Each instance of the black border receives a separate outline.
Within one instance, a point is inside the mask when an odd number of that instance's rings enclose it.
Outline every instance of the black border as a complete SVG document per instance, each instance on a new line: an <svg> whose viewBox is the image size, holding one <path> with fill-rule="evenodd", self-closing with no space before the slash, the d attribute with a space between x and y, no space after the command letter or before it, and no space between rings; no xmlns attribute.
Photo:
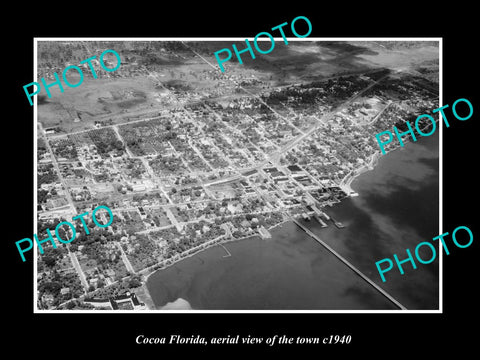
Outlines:
<svg viewBox="0 0 480 360"><path fill-rule="evenodd" d="M382 349L389 349L388 354L398 353L404 356L427 354L431 355L457 348L466 353L475 343L476 283L475 260L479 247L477 240L469 248L456 250L449 256L444 256L444 314L94 314L33 314L33 263L31 254L23 264L13 243L33 232L33 126L33 109L24 98L23 85L33 80L33 37L152 37L251 36L300 15L307 16L313 24L312 37L443 37L443 103L452 104L457 98L467 98L473 103L474 115L467 121L451 121L451 127L443 131L443 229L450 232L460 225L467 225L475 236L478 232L475 201L476 135L479 109L478 92L473 92L478 81L475 30L474 8L457 3L446 9L404 3L383 3L379 9L365 3L352 5L342 3L333 8L320 4L294 9L290 6L272 5L262 12L243 3L201 3L198 10L185 3L182 9L173 10L159 5L111 4L109 8L102 9L92 5L80 8L55 10L53 4L45 4L45 9L30 9L19 25L12 26L22 30L12 35L12 28L5 28L7 56L2 57L8 74L4 95L7 114L3 121L4 189L7 194L5 221L4 257L9 270L3 274L7 282L4 290L4 311L11 320L5 342L17 351L27 346L37 353L50 353L52 347L64 354L81 353L95 357L99 355L124 356L129 353L140 355L147 351L161 358L167 354L178 355L186 349L201 354L216 350L238 354L244 351L286 353L312 352L313 355L355 353L359 350L370 355L386 356ZM319 337L334 334L351 334L353 339L349 345L311 346L281 346L269 347L260 345L240 346L185 346L135 345L135 337L140 334L155 337L168 336L175 333L184 335L199 334L203 336L250 335L264 337L278 335Z"/></svg>

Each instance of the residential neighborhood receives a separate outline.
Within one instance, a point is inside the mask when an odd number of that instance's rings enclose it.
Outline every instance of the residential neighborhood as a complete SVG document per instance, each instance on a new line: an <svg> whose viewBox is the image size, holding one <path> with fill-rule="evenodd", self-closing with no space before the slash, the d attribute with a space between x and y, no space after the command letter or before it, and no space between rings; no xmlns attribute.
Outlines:
<svg viewBox="0 0 480 360"><path fill-rule="evenodd" d="M37 257L37 307L46 310L130 310L151 308L144 284L148 275L208 247L254 236L268 239L270 229L292 218L313 216L325 226L330 226L327 208L347 197L357 195L350 185L355 177L374 166L380 152L374 135L395 125L401 128L421 114L438 107L438 85L418 73L384 68L366 69L350 74L295 83L284 80L280 85L254 68L230 64L224 75L215 68L210 44L178 41L150 42L120 41L115 43L73 41L69 42L47 42L39 47L39 76L47 77L86 53L101 53L104 49L113 48L122 55L122 66L113 73L99 73L101 92L93 96L88 84L82 85L86 100L95 97L95 106L86 107L46 104L40 106L37 133L37 233L40 237L62 221L101 205L109 206L115 216L112 224L103 230L88 222L88 236L79 222L75 240L56 249L50 247ZM386 149L391 150L399 146L393 142Z"/></svg>

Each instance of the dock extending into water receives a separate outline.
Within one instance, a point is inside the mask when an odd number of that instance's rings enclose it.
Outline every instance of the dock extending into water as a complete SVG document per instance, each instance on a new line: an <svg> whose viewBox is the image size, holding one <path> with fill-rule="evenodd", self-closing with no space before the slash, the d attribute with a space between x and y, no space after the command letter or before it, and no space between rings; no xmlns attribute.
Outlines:
<svg viewBox="0 0 480 360"><path fill-rule="evenodd" d="M219 246L223 248L225 250L226 254L221 257L225 257L223 258L227 257L230 257L231 255L231 254L228 250L223 244L219 244Z"/></svg>
<svg viewBox="0 0 480 360"><path fill-rule="evenodd" d="M341 229L345 227L345 225L344 225L340 222L336 220L331 216L330 215L330 220L334 223L337 228Z"/></svg>
<svg viewBox="0 0 480 360"><path fill-rule="evenodd" d="M329 226L321 219L319 215L314 215L314 219L321 224L322 228Z"/></svg>
<svg viewBox="0 0 480 360"><path fill-rule="evenodd" d="M370 279L358 269L342 256L312 232L309 229L294 218L291 218L292 221L303 230L311 237L321 244L324 247L346 265L359 276L384 296L397 307L402 310L407 310L407 308L400 303L395 299L392 296Z"/></svg>

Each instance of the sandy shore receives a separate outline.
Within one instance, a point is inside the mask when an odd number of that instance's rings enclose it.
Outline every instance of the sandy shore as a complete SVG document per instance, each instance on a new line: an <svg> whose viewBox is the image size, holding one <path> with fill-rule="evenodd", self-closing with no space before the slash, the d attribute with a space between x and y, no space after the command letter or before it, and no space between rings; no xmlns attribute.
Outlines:
<svg viewBox="0 0 480 360"><path fill-rule="evenodd" d="M160 306L160 310L192 310L192 308L189 302L182 298L178 298L178 299L172 302L169 302L165 305L161 307Z"/></svg>
<svg viewBox="0 0 480 360"><path fill-rule="evenodd" d="M145 300L141 300L147 304L152 304L152 309L156 309L153 302L148 292L146 284L150 276L154 273L174 265L182 260L193 256L214 246L247 239L261 236L258 234L253 234L237 239L232 237L230 238L221 239L217 238L203 244L199 245L197 249L193 248L181 254L179 254L170 259L170 263L166 264L162 264L159 268L152 270L148 273L148 268L140 271L141 272L147 272L143 286L146 291L144 291ZM351 183L359 176L365 172L371 170L377 163L380 156L380 153L375 153L370 158L368 163L350 173L342 180L341 185L348 195L355 192L351 187ZM185 301L188 305L188 308L192 309L189 304L183 299L177 299L177 300L162 307L161 309L177 309L177 305L181 307L178 309L186 309ZM288 219L283 220L283 221L268 228L269 231L284 224L285 223L291 220ZM160 265L158 263L150 268Z"/></svg>
<svg viewBox="0 0 480 360"><path fill-rule="evenodd" d="M217 238L203 244L199 245L197 249L193 248L181 254L179 254L170 259L170 263L161 265L159 268L152 270L148 272L148 268L140 271L141 272L147 271L148 273L145 277L144 283L141 287L145 289L142 293L142 301L147 305L149 309L155 309L155 306L151 298L146 285L149 277L154 273L174 265L182 260L193 256L212 247L232 242L239 241L256 237L260 237L259 233L236 239L232 237L227 239L221 239ZM381 155L380 153L374 153L369 159L368 163L352 171L343 178L340 185L348 195L356 192L351 187L351 185L355 179L364 173L371 170L376 166ZM172 309L191 309L190 304L185 300L180 298L172 302L168 303L159 309L165 310ZM268 228L269 231L284 224L290 220L288 219L283 220L283 221ZM152 268L159 265L159 264L152 266Z"/></svg>
<svg viewBox="0 0 480 360"><path fill-rule="evenodd" d="M150 310L155 310L156 308L152 298L148 290L146 283L143 283L141 287L139 289L135 289L135 292L139 300L144 303L147 309Z"/></svg>
<svg viewBox="0 0 480 360"><path fill-rule="evenodd" d="M344 190L348 194L355 193L351 186L351 185L355 179L364 173L373 169L378 163L380 157L380 153L374 153L369 159L368 163L364 165L359 168L354 170L345 176L341 181L340 185Z"/></svg>
<svg viewBox="0 0 480 360"><path fill-rule="evenodd" d="M222 240L216 239L212 240L210 245L208 242L199 246L203 247L189 254L174 260L170 264L166 264L155 270L153 270L146 275L145 280L142 286L143 290L137 293L137 295L147 306L148 310L157 309L148 291L147 282L149 277L156 272L160 271L172 266L181 261L197 254L212 247L225 244L232 242L240 241L256 237L261 237L257 234L253 234L238 239L234 238L230 238ZM191 309L190 304L185 300L180 298L172 302L168 303L162 307L160 307L160 310ZM286 219L279 223L268 228L268 230L273 229L282 225L290 220Z"/></svg>

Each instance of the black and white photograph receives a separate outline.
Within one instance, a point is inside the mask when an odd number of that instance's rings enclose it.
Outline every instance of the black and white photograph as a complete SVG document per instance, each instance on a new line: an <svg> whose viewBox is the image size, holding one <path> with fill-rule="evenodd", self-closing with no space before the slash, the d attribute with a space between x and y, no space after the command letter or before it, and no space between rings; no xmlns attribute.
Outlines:
<svg viewBox="0 0 480 360"><path fill-rule="evenodd" d="M35 357L76 356L95 358L205 358L248 357L382 358L395 355L414 357L473 354L477 336L478 223L476 162L479 112L475 12L471 5L455 3L445 7L416 3L382 4L323 2L290 4L196 3L83 4L28 6L7 15L16 20L2 23L6 40L3 53L5 114L3 124L4 262L3 293L6 353L21 355L30 347Z"/></svg>
<svg viewBox="0 0 480 360"><path fill-rule="evenodd" d="M439 207L439 134L437 121L416 118L439 107L439 39L290 40L286 45L281 37L270 40L231 41L153 40L122 41L86 39L73 41L36 39L38 88L37 103L37 238L46 238L48 229L58 237L36 247L36 306L44 310L439 310L439 259L426 265L415 259L401 265L419 241L438 231ZM222 62L223 73L213 55L218 50L233 54L232 41L237 48L273 48L270 54L253 59L249 51L235 54L237 61ZM433 258L427 247L417 255L421 260ZM399 261L380 263L377 271L376 262L397 254ZM63 88L54 81L62 73ZM100 205L110 208L110 214L104 209L94 210ZM101 226L96 226L93 211Z"/></svg>

